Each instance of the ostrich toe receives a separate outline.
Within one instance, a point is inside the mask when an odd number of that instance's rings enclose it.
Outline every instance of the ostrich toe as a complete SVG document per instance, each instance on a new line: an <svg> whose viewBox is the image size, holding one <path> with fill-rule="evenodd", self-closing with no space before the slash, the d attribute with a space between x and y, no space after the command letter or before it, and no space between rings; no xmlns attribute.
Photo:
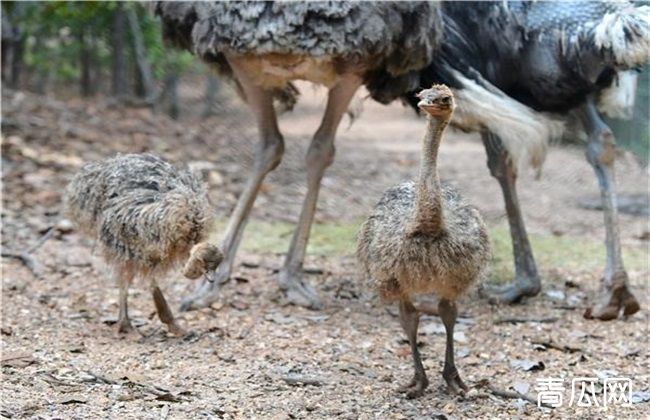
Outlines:
<svg viewBox="0 0 650 420"><path fill-rule="evenodd" d="M122 318L118 320L117 325L117 330L118 334L126 334L130 333L134 331L134 328L129 318L127 316L126 318Z"/></svg>
<svg viewBox="0 0 650 420"><path fill-rule="evenodd" d="M429 383L428 379L426 377L420 378L414 376L410 382L398 388L398 392L405 393L407 398L412 399L417 398L423 395L426 388L428 387Z"/></svg>
<svg viewBox="0 0 650 420"><path fill-rule="evenodd" d="M456 368L454 368L447 371L443 371L443 377L446 382L448 387L448 391L453 394L458 395L464 396L469 389L462 380Z"/></svg>
<svg viewBox="0 0 650 420"><path fill-rule="evenodd" d="M299 306L305 307L309 309L318 310L322 309L324 305L314 288L309 284L299 275L293 274L288 271L283 270L280 273L278 281L281 290L283 290L288 301L292 304Z"/></svg>
<svg viewBox="0 0 650 420"><path fill-rule="evenodd" d="M593 307L587 308L584 314L584 318L589 319L597 319L603 321L616 319L622 310L625 316L632 315L640 310L640 305L634 296L625 285L621 285L610 290L603 291L601 296Z"/></svg>
<svg viewBox="0 0 650 420"><path fill-rule="evenodd" d="M491 304L513 304L521 302L525 297L534 297L540 292L541 288L539 281L535 281L531 279L518 278L512 283L498 287L490 287L485 292Z"/></svg>

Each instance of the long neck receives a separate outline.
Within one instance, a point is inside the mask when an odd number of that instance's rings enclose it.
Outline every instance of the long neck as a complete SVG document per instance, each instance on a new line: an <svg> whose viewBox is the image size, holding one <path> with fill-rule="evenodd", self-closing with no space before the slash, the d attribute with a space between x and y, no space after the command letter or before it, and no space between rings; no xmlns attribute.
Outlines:
<svg viewBox="0 0 650 420"><path fill-rule="evenodd" d="M415 233L432 234L436 234L444 230L444 223L441 187L437 167L437 160L439 147L443 133L449 121L448 117L443 117L435 118L427 114L427 130L423 140L420 171L416 195L416 203L414 223L411 230Z"/></svg>

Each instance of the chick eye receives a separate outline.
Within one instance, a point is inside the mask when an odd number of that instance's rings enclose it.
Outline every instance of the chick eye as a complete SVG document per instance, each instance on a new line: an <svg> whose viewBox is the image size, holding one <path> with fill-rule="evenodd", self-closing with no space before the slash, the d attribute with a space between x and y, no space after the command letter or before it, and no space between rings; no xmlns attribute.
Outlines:
<svg viewBox="0 0 650 420"><path fill-rule="evenodd" d="M441 97L441 102L446 105L450 103L451 99L448 97L443 97L442 99Z"/></svg>

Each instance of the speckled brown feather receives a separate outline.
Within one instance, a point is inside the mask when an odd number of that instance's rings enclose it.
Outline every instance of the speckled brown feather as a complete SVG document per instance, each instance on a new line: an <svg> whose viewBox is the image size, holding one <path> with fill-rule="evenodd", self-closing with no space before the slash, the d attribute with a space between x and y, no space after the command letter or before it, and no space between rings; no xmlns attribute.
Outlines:
<svg viewBox="0 0 650 420"><path fill-rule="evenodd" d="M454 300L481 276L490 258L490 247L486 228L477 209L465 203L456 190L448 186L443 186L442 197L445 229L435 234L412 234L411 227L414 220L417 185L411 181L388 189L360 230L357 251L358 258L383 300L395 300L419 293L434 293L440 297Z"/></svg>
<svg viewBox="0 0 650 420"><path fill-rule="evenodd" d="M164 39L173 44L189 50L216 68L224 75L231 76L232 71L224 55L258 57L263 58L285 56L295 61L305 58L331 62L340 74L348 71L361 72L365 83L374 98L387 102L418 86L418 71L431 61L440 41L442 22L437 2L310 1L306 2L199 1L195 2L156 2L155 11L162 21ZM283 89L285 96L292 92Z"/></svg>
<svg viewBox="0 0 650 420"><path fill-rule="evenodd" d="M158 157L150 154L128 154L85 165L69 184L65 196L66 209L69 216L84 233L97 240L102 253L111 267L123 272L146 277L164 273L178 263L187 259L191 248L196 244L206 239L212 219L206 191L201 181L188 170L177 168Z"/></svg>
<svg viewBox="0 0 650 420"><path fill-rule="evenodd" d="M442 136L455 107L452 93L447 86L435 85L417 95L421 100L419 106L429 110L427 130L423 142L419 182L406 182L390 189L386 192L362 227L358 236L357 256L383 300L410 300L412 295L423 293L434 293L440 297L453 301L481 276L486 267L491 255L487 230L477 209L467 204L456 190L448 186L441 186L437 170L437 155Z"/></svg>

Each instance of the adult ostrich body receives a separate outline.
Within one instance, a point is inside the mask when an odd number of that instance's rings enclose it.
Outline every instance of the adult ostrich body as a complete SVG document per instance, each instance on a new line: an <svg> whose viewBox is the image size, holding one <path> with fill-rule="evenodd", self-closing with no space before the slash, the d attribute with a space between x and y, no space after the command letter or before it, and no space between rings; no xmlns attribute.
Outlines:
<svg viewBox="0 0 650 420"><path fill-rule="evenodd" d="M192 52L215 67L221 74L233 79L241 95L253 112L259 131L260 138L251 175L232 214L222 242L225 258L219 269L216 283L204 283L181 305L184 310L206 306L215 300L218 292L216 285L229 277L247 218L264 177L281 162L284 146L273 105L274 96L281 92L284 98L294 95L289 82L300 79L325 85L329 90L324 117L314 135L306 156L307 192L285 262L279 274L279 284L292 303L314 308L322 307L321 300L303 278L302 267L322 177L334 157L334 140L339 123L357 89L364 83L374 96L390 100L418 86L418 71L430 63L438 42L440 21L437 5L427 2L158 2L155 11L162 18L164 39Z"/></svg>
<svg viewBox="0 0 650 420"><path fill-rule="evenodd" d="M585 315L604 320L616 318L621 311L627 316L639 310L639 304L628 288L619 239L614 172L615 141L612 133L600 116L600 111L613 115L623 115L633 104L633 94L619 95L628 85L630 69L644 65L650 57L650 15L648 7L636 7L628 2L607 1L601 2L513 2L445 2L441 10L445 30L440 52L422 73L421 87L443 82L453 88L459 105L454 123L463 129L481 132L488 157L488 167L502 187L512 237L515 266L515 281L491 296L497 301L509 303L540 293L541 283L516 193L517 164L525 157L540 165L549 139L562 135L562 118L569 112L578 112L588 139L586 155L598 178L605 216L607 257L601 298ZM417 108L412 92L403 96Z"/></svg>

